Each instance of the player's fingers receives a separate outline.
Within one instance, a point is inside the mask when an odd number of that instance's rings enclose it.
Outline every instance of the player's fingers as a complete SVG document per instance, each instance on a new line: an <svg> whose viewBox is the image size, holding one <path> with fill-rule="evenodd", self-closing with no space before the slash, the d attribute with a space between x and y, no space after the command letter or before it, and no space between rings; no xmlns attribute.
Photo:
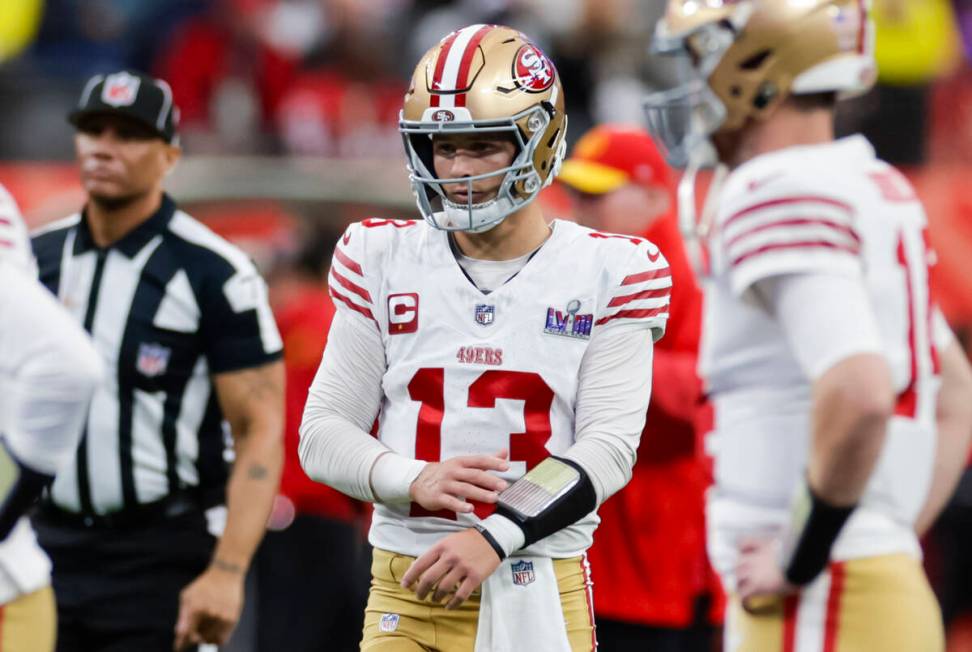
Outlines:
<svg viewBox="0 0 972 652"><path fill-rule="evenodd" d="M446 605L446 609L457 609L472 593L477 588L478 583L467 577L462 583L451 600Z"/></svg>
<svg viewBox="0 0 972 652"><path fill-rule="evenodd" d="M432 601L436 603L440 603L450 594L456 591L464 578L464 574L461 568L454 567L440 579L432 597Z"/></svg>
<svg viewBox="0 0 972 652"><path fill-rule="evenodd" d="M487 490L465 482L453 482L446 485L446 490L451 494L469 500L491 503L495 503L498 499L498 493L495 491Z"/></svg>
<svg viewBox="0 0 972 652"><path fill-rule="evenodd" d="M501 449L496 453L496 457L507 460L509 459L509 453L508 449Z"/></svg>
<svg viewBox="0 0 972 652"><path fill-rule="evenodd" d="M438 501L439 505L434 509L443 509L459 513L469 513L473 511L474 507L469 503L455 496L448 493L441 493Z"/></svg>
<svg viewBox="0 0 972 652"><path fill-rule="evenodd" d="M439 560L424 572L419 579L415 589L416 597L420 600L424 600L440 581L442 577L448 573L453 567L441 557Z"/></svg>
<svg viewBox="0 0 972 652"><path fill-rule="evenodd" d="M507 481L490 473L476 469L466 468L458 469L453 478L457 480L463 481L491 491L503 491L510 485Z"/></svg>
<svg viewBox="0 0 972 652"><path fill-rule="evenodd" d="M411 564L402 578L400 583L403 589L411 589L412 585L417 581L422 574L438 560L439 554L435 547L428 551L419 557Z"/></svg>
<svg viewBox="0 0 972 652"><path fill-rule="evenodd" d="M509 464L507 460L502 458L490 455L473 455L454 458L459 462L459 466L484 470L505 471L509 469Z"/></svg>

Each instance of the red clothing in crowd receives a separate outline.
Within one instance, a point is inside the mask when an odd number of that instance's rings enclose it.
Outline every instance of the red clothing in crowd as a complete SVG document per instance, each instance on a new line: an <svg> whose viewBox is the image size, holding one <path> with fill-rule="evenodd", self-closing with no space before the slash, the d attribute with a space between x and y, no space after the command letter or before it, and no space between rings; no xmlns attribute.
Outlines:
<svg viewBox="0 0 972 652"><path fill-rule="evenodd" d="M705 548L704 493L711 479L703 454L699 427L705 416L701 383L696 372L697 352L701 329L702 297L683 247L674 213L657 220L645 235L661 249L670 264L673 278L670 318L665 336L655 345L651 402L631 482L599 508L602 521L589 554L593 572L595 613L602 618L665 628L683 628L692 624L697 598L708 593L713 599L711 614L721 614L722 596L718 581L707 560Z"/></svg>
<svg viewBox="0 0 972 652"><path fill-rule="evenodd" d="M191 21L175 34L170 45L156 64L156 74L170 84L175 100L181 111L181 123L187 127L196 126L211 127L211 104L225 81L236 78L251 84L256 94L264 127L271 130L280 102L293 81L296 64L251 36L244 41L229 28L206 15Z"/></svg>
<svg viewBox="0 0 972 652"><path fill-rule="evenodd" d="M356 501L325 485L312 481L302 469L298 458L299 428L310 385L318 369L326 343L326 338L335 310L325 288L309 283L289 293L283 303L275 307L275 315L284 345L284 359L286 372L285 421L285 456L280 489L280 493L293 503L297 514L309 514L343 520L352 520L361 509Z"/></svg>

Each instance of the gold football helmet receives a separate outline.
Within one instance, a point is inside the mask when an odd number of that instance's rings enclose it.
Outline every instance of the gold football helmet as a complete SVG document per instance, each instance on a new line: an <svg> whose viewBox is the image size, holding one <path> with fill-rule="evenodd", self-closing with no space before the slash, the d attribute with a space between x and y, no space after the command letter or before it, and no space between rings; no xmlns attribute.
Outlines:
<svg viewBox="0 0 972 652"><path fill-rule="evenodd" d="M450 34L425 54L417 65L404 101L399 127L404 142L412 186L420 212L431 225L440 229L479 232L490 229L510 214L532 201L557 174L565 153L566 118L561 83L555 67L542 51L519 32L508 27L476 24ZM468 183L471 198L473 181L499 176L503 178L496 197L481 203L456 204L448 199L435 173L432 158L432 137L437 134L470 132L512 134L518 147L512 165L493 172L463 179Z"/></svg>
<svg viewBox="0 0 972 652"><path fill-rule="evenodd" d="M873 27L869 18L869 0L669 0L666 14L657 25L653 47L659 53L681 53L689 56L694 78L680 86L648 95L644 101L650 129L674 166L711 163L715 155L709 137L716 132L739 130L749 119L764 120L790 95L836 92L841 98L861 93L871 86L877 74L873 58Z"/></svg>

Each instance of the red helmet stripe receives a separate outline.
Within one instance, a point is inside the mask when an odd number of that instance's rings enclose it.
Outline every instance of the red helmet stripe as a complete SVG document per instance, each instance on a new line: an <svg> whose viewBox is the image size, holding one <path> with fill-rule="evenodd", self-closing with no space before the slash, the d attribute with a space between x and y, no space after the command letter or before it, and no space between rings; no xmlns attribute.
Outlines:
<svg viewBox="0 0 972 652"><path fill-rule="evenodd" d="M858 0L860 12L859 43L859 54L867 54L867 37L868 15L866 0Z"/></svg>
<svg viewBox="0 0 972 652"><path fill-rule="evenodd" d="M446 37L439 52L432 81L431 107L439 106L439 102L440 96L435 92L441 85L443 72L452 46L459 34L459 29Z"/></svg>
<svg viewBox="0 0 972 652"><path fill-rule="evenodd" d="M469 82L468 78L471 65L480 42L492 28L491 26L482 26L471 38L463 54L456 80L456 87L464 89L469 88ZM456 106L461 107L466 105L466 93L464 92L456 95Z"/></svg>

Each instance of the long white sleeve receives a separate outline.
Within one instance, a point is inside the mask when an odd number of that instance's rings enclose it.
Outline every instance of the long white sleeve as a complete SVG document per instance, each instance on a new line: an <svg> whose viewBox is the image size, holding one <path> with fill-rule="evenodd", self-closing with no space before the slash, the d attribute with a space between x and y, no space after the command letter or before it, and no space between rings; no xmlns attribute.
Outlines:
<svg viewBox="0 0 972 652"><path fill-rule="evenodd" d="M756 286L757 291L766 303L768 309L780 323L794 354L807 376L812 380L819 378L837 363L853 355L864 353L882 353L881 334L864 285L859 279L833 274L806 273L781 275L760 281Z"/></svg>
<svg viewBox="0 0 972 652"><path fill-rule="evenodd" d="M606 329L592 338L581 364L575 415L575 442L563 456L578 463L589 475L595 488L599 504L623 487L630 480L646 418L651 391L653 351L652 331L644 328L632 329Z"/></svg>
<svg viewBox="0 0 972 652"><path fill-rule="evenodd" d="M0 384L3 388L0 400L0 428L11 450L21 462L42 473L53 475L70 460L77 447L90 398L103 375L103 364L87 335L76 322L56 301L47 290L17 265L0 261Z"/></svg>
<svg viewBox="0 0 972 652"><path fill-rule="evenodd" d="M310 478L328 485L360 500L388 502L407 502L409 485L427 463L403 457L393 452L368 433L378 413L382 398L382 378L386 367L383 344L378 331L363 321L339 311L332 322L322 363L310 388L300 429L299 457L303 468Z"/></svg>

